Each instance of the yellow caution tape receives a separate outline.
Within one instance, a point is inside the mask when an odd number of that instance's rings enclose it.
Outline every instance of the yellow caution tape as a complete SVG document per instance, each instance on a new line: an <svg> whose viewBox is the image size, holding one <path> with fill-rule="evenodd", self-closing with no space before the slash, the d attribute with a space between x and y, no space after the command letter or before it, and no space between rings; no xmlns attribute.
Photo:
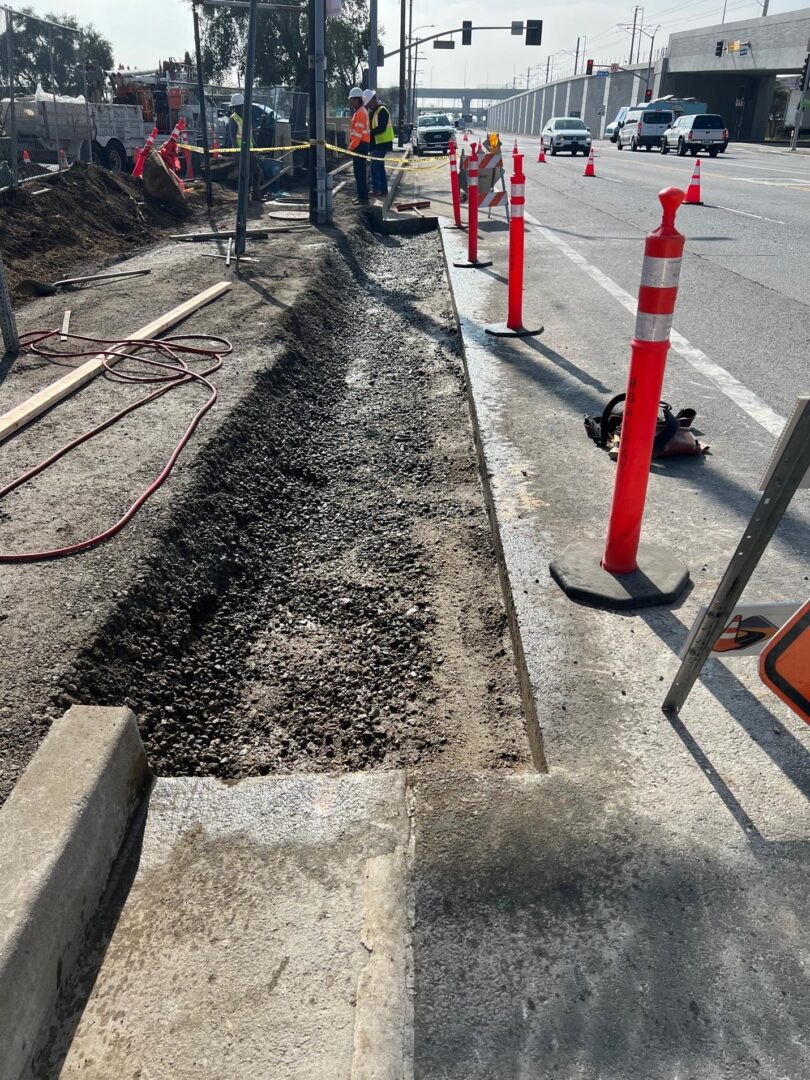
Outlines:
<svg viewBox="0 0 810 1080"><path fill-rule="evenodd" d="M311 140L307 142L288 146L264 147L253 147L250 153L289 152L308 149L312 146L317 146L321 145L332 152L352 158L370 159L369 154L360 154L327 142L321 142L317 140ZM394 164L385 163L387 171L412 171L416 172L425 171L434 171L449 164L449 158L444 156L435 164L401 162ZM240 148L209 148L209 153L211 157L230 154L237 154L241 152ZM205 153L204 148L189 144L180 144L178 148L201 154Z"/></svg>

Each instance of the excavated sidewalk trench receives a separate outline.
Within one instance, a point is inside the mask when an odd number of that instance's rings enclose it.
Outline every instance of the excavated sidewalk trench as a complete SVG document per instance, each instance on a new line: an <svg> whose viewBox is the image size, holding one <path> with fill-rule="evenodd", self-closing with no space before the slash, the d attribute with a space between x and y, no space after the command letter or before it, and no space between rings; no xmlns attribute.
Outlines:
<svg viewBox="0 0 810 1080"><path fill-rule="evenodd" d="M530 764L512 650L477 468L463 374L437 236L398 240L351 231L337 239L338 250L301 302L267 333L284 335L281 355L203 449L153 559L73 666L51 702L60 711L74 702L130 706L137 716L155 774L237 778L291 771L351 770L432 763L469 768Z"/></svg>

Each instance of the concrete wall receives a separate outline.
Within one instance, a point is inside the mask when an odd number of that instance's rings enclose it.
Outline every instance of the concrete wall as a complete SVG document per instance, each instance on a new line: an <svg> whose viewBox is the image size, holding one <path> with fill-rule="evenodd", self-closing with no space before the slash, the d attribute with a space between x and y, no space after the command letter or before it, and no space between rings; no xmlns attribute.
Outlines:
<svg viewBox="0 0 810 1080"><path fill-rule="evenodd" d="M637 103L643 99L648 68L646 64L635 66L632 70L615 72L605 77L582 75L550 83L543 87L516 95L506 101L489 107L488 124L491 129L505 132L538 135L550 118L578 112L595 137L601 137L607 124L612 121L622 106ZM654 68L653 88L655 97L659 92L662 81L662 64Z"/></svg>
<svg viewBox="0 0 810 1080"><path fill-rule="evenodd" d="M810 7L800 10L763 18L754 16L745 20L714 25L671 35L669 41L669 71L673 74L702 72L723 73L729 75L749 74L755 72L787 73L800 70L807 52L810 35ZM727 42L737 40L750 42L747 57L735 53L726 53L721 57L715 57L716 43L721 40Z"/></svg>

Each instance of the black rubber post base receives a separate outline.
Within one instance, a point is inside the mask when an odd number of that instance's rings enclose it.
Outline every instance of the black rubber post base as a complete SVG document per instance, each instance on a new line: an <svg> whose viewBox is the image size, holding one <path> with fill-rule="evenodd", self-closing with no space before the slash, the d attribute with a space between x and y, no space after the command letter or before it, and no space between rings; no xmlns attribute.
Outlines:
<svg viewBox="0 0 810 1080"><path fill-rule="evenodd" d="M551 576L571 599L594 606L611 609L630 609L672 603L681 595L689 581L689 569L663 549L643 543L639 545L637 572L623 575L611 574L601 567L604 543L592 541L578 541L569 545L549 566Z"/></svg>
<svg viewBox="0 0 810 1080"><path fill-rule="evenodd" d="M499 337L521 337L538 336L545 330L542 326L537 329L529 329L522 326L516 330L509 327L504 323L496 323L485 326L485 331L488 335Z"/></svg>
<svg viewBox="0 0 810 1080"><path fill-rule="evenodd" d="M466 259L454 261L453 266L459 268L485 268L492 265L492 260L484 257L472 262Z"/></svg>

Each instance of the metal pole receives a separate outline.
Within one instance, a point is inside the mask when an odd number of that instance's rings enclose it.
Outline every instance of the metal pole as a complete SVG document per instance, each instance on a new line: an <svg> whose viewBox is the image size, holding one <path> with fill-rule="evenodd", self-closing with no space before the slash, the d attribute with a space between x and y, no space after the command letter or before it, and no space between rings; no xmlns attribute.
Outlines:
<svg viewBox="0 0 810 1080"><path fill-rule="evenodd" d="M328 186L325 143L326 137L326 80L325 29L326 25L325 0L314 0L314 32L313 36L314 48L315 95L316 113L315 117L316 163L317 223L322 225L331 223L331 192Z"/></svg>
<svg viewBox="0 0 810 1080"><path fill-rule="evenodd" d="M414 121L414 100L413 69L413 55L411 47L413 27L413 0L409 0L408 44L407 55L408 72L407 76L408 88L408 100L407 111L409 123L412 125Z"/></svg>
<svg viewBox="0 0 810 1080"><path fill-rule="evenodd" d="M726 15L727 7L728 0L724 0L723 13L722 12L721 24L724 24Z"/></svg>
<svg viewBox="0 0 810 1080"><path fill-rule="evenodd" d="M545 83L548 84L549 80L550 69L551 63L551 58L550 54L547 58L547 62L546 73Z"/></svg>
<svg viewBox="0 0 810 1080"><path fill-rule="evenodd" d="M241 151L239 157L239 178L237 216L235 234L235 254L241 257L245 252L248 205L251 180L251 168L250 149L252 141L252 112L253 80L255 64L255 52L258 16L258 0L251 0L248 29L246 64L244 80L242 138Z"/></svg>
<svg viewBox="0 0 810 1080"><path fill-rule="evenodd" d="M796 117L793 132L791 138L790 151L796 151L800 130L803 123L805 110L804 103L810 82L810 58L806 63L806 71L801 90L801 97L796 112ZM810 41L808 41L808 48L810 48Z"/></svg>
<svg viewBox="0 0 810 1080"><path fill-rule="evenodd" d="M88 164L92 164L92 144L93 138L92 121L88 94L87 71L86 46L86 40L83 32L80 36L80 62L82 70L82 85L86 109Z"/></svg>
<svg viewBox="0 0 810 1080"><path fill-rule="evenodd" d="M369 7L369 28L370 40L368 58L368 86L372 89L377 89L377 72L378 50L379 45L378 38L378 0L370 0Z"/></svg>
<svg viewBox="0 0 810 1080"><path fill-rule="evenodd" d="M633 61L634 49L635 41L637 20L639 8L637 5L634 9L634 16L632 30L631 41L630 58L629 62L632 67Z"/></svg>
<svg viewBox="0 0 810 1080"><path fill-rule="evenodd" d="M402 148L404 144L405 98L405 77L406 67L405 62L406 40L406 0L400 0L400 51L399 74L399 105L398 146Z"/></svg>
<svg viewBox="0 0 810 1080"><path fill-rule="evenodd" d="M7 286L2 258L0 256L0 329L7 354L15 354L20 351L20 347L15 318Z"/></svg>
<svg viewBox="0 0 810 1080"><path fill-rule="evenodd" d="M51 87L54 106L54 128L57 152L57 161L58 171L61 172L62 168L62 163L59 142L58 107L56 99L53 58L52 28L49 24L48 36L49 46L49 54L51 81Z"/></svg>
<svg viewBox="0 0 810 1080"><path fill-rule="evenodd" d="M208 136L208 118L204 86L200 35L197 2L192 5L198 100L200 111L200 118L205 171L206 199L209 210L213 204L211 180L211 166Z"/></svg>
<svg viewBox="0 0 810 1080"><path fill-rule="evenodd" d="M683 705L702 668L755 569L773 534L810 466L810 398L804 400L803 407L792 433L782 451L780 459L767 484L757 507L730 562L665 698L662 708L664 712L677 713Z"/></svg>
<svg viewBox="0 0 810 1080"><path fill-rule="evenodd" d="M577 73L580 47L580 37L578 37L576 47L575 54L574 75L578 74Z"/></svg>
<svg viewBox="0 0 810 1080"><path fill-rule="evenodd" d="M14 79L15 81L14 59L13 14L11 10L6 9L6 36L9 82L9 112L10 120L9 143L9 162L15 186L18 178L16 128L16 108Z"/></svg>
<svg viewBox="0 0 810 1080"><path fill-rule="evenodd" d="M651 37L650 49L648 67L648 77L647 88L651 90L653 74L652 68L653 50L656 30Z"/></svg>
<svg viewBox="0 0 810 1080"><path fill-rule="evenodd" d="M762 7L762 17L766 17L768 13L769 0L764 0Z"/></svg>

